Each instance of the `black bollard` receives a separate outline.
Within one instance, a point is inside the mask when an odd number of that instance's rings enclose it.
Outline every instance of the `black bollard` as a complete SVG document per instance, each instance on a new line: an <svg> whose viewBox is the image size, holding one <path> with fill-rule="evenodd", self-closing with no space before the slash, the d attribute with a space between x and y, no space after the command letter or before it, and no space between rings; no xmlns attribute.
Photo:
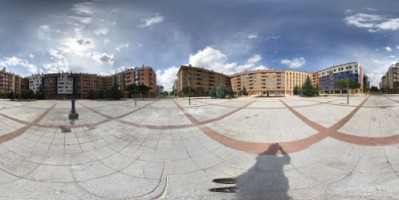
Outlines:
<svg viewBox="0 0 399 200"><path fill-rule="evenodd" d="M71 120L78 119L79 117L78 113L76 113L75 106L75 99L72 99L71 104L72 102L72 109L70 113L69 114L69 119Z"/></svg>

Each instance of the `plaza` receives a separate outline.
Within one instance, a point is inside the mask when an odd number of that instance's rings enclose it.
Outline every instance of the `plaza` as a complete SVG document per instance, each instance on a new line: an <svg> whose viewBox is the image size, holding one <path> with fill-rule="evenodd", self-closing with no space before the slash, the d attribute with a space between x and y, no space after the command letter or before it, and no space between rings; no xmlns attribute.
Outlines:
<svg viewBox="0 0 399 200"><path fill-rule="evenodd" d="M76 100L76 110L79 114L79 120L70 121L67 117L72 105L70 101L47 100L28 102L0 100L0 199L396 199L399 193L399 96L391 95L351 95L349 105L345 96L303 98L295 96L287 97L244 97L229 99L192 98L189 106L187 98L137 99L137 107L133 100L108 101Z"/></svg>

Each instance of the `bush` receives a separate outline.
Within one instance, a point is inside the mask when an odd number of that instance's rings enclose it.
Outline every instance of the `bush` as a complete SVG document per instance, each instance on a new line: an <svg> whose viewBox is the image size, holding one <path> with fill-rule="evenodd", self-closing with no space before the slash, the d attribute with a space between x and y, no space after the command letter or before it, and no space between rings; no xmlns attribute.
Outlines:
<svg viewBox="0 0 399 200"><path fill-rule="evenodd" d="M216 94L217 98L225 98L227 92L226 87L225 85L221 83L217 88L217 90Z"/></svg>
<svg viewBox="0 0 399 200"><path fill-rule="evenodd" d="M216 97L217 95L217 87L214 85L213 85L210 91L210 96L212 97Z"/></svg>

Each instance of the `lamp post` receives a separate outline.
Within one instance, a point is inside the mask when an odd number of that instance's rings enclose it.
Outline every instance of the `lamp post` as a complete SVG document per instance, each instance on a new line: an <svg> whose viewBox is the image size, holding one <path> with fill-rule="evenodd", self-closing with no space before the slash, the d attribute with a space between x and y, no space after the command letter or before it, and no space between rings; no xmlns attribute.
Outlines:
<svg viewBox="0 0 399 200"><path fill-rule="evenodd" d="M349 104L349 70L347 73L347 104Z"/></svg>

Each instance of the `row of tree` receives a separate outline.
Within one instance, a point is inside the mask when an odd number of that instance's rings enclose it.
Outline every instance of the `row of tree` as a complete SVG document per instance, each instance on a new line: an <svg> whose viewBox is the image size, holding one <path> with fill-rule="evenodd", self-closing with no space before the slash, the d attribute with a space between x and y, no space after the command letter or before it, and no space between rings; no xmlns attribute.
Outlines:
<svg viewBox="0 0 399 200"><path fill-rule="evenodd" d="M295 95L304 94L302 95L310 97L313 96L318 96L319 94L319 87L314 87L311 82L309 76L308 76L305 82L302 86L303 87L295 86L293 90L293 94Z"/></svg>

